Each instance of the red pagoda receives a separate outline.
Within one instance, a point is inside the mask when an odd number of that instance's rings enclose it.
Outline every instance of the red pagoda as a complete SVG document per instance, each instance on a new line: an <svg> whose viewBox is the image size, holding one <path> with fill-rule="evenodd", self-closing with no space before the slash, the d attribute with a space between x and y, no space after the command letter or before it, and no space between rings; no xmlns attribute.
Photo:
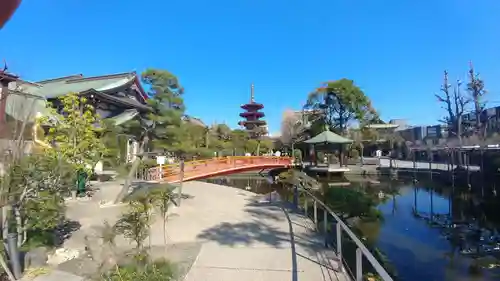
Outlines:
<svg viewBox="0 0 500 281"><path fill-rule="evenodd" d="M254 136L257 137L266 133L265 124L266 126L266 121L260 119L264 117L264 113L259 111L264 108L263 104L256 103L254 97L254 86L252 83L251 88L251 93L250 102L240 107L246 111L239 115L246 120L238 122L238 124L243 127L248 131Z"/></svg>

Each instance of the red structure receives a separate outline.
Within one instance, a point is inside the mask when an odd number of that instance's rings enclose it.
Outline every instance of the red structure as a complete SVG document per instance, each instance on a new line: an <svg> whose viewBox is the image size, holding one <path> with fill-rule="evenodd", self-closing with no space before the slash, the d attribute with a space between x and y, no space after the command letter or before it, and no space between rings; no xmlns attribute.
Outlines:
<svg viewBox="0 0 500 281"><path fill-rule="evenodd" d="M179 163L166 165L161 168L159 167L150 168L146 176L145 180L149 180L162 181L171 183L175 183L181 181L186 181L202 179L217 176L239 173L246 171L270 169L271 168L284 168L292 166L292 158L288 157L258 156L232 156L230 157L216 158L201 160L189 161L184 163L184 170L181 174L181 166Z"/></svg>
<svg viewBox="0 0 500 281"><path fill-rule="evenodd" d="M248 131L252 132L256 132L258 128L262 128L266 125L266 121L260 119L264 117L264 113L259 111L264 108L263 104L256 103L254 97L254 86L252 83L251 88L251 93L250 102L241 106L241 108L245 110L245 112L241 113L240 112L240 116L246 120L238 122L238 124L243 127ZM261 134L265 132L259 132Z"/></svg>
<svg viewBox="0 0 500 281"><path fill-rule="evenodd" d="M9 20L12 15L21 3L21 0L0 0L0 29L2 28L5 23Z"/></svg>

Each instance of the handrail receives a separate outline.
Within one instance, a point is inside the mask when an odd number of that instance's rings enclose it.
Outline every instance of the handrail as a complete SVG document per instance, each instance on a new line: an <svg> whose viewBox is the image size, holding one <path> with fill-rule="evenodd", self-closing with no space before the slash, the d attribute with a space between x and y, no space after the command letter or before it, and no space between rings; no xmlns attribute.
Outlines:
<svg viewBox="0 0 500 281"><path fill-rule="evenodd" d="M339 261L339 267L342 268L343 261L342 256L342 231L343 229L357 246L356 253L356 271L354 276L356 281L363 281L362 262L362 257L365 256L380 277L385 281L393 281L392 277L387 272L372 254L360 240L340 218L337 214L333 211L323 202L314 195L308 190L304 188L299 188L295 186L297 192L302 192L313 199L314 203L314 215L313 219L316 227L318 225L317 204L318 204L324 209L324 230L326 233L328 224L327 213L331 215L336 221L337 254ZM308 210L307 203L307 198L304 202L304 209L307 215ZM296 202L298 204L298 197Z"/></svg>

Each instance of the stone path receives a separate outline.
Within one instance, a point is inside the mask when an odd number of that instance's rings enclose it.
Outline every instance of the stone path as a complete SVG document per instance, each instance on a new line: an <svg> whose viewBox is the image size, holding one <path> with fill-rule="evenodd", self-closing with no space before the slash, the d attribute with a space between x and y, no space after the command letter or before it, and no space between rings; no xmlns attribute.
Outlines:
<svg viewBox="0 0 500 281"><path fill-rule="evenodd" d="M202 243L201 250L193 266L184 280L189 281L268 281L337 280L341 281L348 280L343 272L337 272L332 269L337 268L335 257L332 251L324 249L322 238L312 231L312 223L301 215L285 211L277 205L257 202L255 194L233 188L202 182L189 182L184 184L183 192L191 198L183 200L181 206L175 210L168 222L167 230L169 243L176 243L197 241ZM163 243L163 233L159 223L153 227L152 241L154 245Z"/></svg>

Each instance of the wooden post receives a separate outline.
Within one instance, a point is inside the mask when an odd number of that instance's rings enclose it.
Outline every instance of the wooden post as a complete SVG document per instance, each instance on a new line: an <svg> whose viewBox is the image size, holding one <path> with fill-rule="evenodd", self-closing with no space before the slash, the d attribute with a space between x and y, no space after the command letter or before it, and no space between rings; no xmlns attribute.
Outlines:
<svg viewBox="0 0 500 281"><path fill-rule="evenodd" d="M181 205L182 197L182 190L184 175L184 159L181 159L179 165L180 170L179 175L180 178L179 179L178 196L178 207L182 206Z"/></svg>

